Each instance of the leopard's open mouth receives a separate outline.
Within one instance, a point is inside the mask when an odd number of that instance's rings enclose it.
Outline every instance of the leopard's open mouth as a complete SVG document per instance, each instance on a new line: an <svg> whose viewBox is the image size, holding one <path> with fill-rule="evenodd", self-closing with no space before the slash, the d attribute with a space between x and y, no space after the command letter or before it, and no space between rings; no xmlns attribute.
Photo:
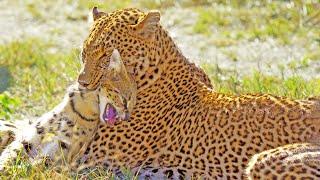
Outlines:
<svg viewBox="0 0 320 180"><path fill-rule="evenodd" d="M118 118L118 113L115 107L109 103L107 103L104 109L103 115L102 116L102 120L107 123L112 125L117 122Z"/></svg>

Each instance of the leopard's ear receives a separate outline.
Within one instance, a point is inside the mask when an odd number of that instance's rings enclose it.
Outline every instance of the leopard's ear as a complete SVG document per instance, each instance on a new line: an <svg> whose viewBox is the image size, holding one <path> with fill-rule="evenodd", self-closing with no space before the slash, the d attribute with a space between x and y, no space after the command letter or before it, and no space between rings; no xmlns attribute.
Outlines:
<svg viewBox="0 0 320 180"><path fill-rule="evenodd" d="M147 14L138 24L134 25L135 33L135 34L141 38L146 39L151 39L155 36L155 32L157 29L157 24L159 23L160 19L160 12L156 10L153 10L147 13Z"/></svg>
<svg viewBox="0 0 320 180"><path fill-rule="evenodd" d="M94 21L105 15L107 15L107 13L103 12L99 12L99 11L97 7L93 7L92 12L92 16Z"/></svg>

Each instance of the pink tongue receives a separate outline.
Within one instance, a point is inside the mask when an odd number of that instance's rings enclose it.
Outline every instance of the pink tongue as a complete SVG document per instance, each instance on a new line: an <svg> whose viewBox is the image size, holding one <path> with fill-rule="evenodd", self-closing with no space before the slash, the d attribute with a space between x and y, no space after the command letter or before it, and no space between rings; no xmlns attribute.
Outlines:
<svg viewBox="0 0 320 180"><path fill-rule="evenodd" d="M114 124L116 121L117 112L115 108L111 105L109 105L109 108L105 110L103 117L106 122L110 124Z"/></svg>

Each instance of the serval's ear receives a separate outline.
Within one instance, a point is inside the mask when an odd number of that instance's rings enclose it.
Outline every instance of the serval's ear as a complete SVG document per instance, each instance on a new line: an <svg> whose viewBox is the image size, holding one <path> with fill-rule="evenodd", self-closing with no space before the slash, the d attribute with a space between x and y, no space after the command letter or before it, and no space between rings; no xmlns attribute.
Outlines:
<svg viewBox="0 0 320 180"><path fill-rule="evenodd" d="M127 83L128 85L128 90L126 91L127 93L125 94L127 99L127 105L129 113L132 113L134 108L136 104L137 89L137 85L134 80L133 78L129 77L129 82Z"/></svg>
<svg viewBox="0 0 320 180"><path fill-rule="evenodd" d="M155 36L155 32L157 29L157 24L159 23L160 19L160 12L156 10L153 10L147 13L147 14L138 24L134 25L134 30L136 35L141 38L146 39L151 39Z"/></svg>
<svg viewBox="0 0 320 180"><path fill-rule="evenodd" d="M93 19L94 21L98 19L103 16L107 15L107 13L103 12L99 12L97 7L95 7L92 9L92 13Z"/></svg>
<svg viewBox="0 0 320 180"><path fill-rule="evenodd" d="M112 72L107 75L109 80L109 84L110 84L115 88L119 90L119 91L122 95L127 100L127 104L129 112L131 113L133 108L134 107L136 103L137 89L137 85L134 80L132 76L128 72L117 49L114 49L114 50L110 58L109 68L108 66L107 72Z"/></svg>
<svg viewBox="0 0 320 180"><path fill-rule="evenodd" d="M110 58L109 66L108 67L107 71L112 71L116 73L117 74L127 74L127 73L126 69L119 52L117 49L114 49Z"/></svg>

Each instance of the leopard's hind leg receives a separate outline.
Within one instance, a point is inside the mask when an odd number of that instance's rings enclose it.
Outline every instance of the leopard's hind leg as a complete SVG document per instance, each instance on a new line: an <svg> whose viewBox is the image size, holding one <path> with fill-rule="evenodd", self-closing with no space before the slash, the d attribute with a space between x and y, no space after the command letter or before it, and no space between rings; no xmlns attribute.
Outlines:
<svg viewBox="0 0 320 180"><path fill-rule="evenodd" d="M263 179L320 179L320 147L318 144L302 143L296 144L291 144L283 146L273 149L267 150L253 156L250 161L245 173L246 178L250 180Z"/></svg>

